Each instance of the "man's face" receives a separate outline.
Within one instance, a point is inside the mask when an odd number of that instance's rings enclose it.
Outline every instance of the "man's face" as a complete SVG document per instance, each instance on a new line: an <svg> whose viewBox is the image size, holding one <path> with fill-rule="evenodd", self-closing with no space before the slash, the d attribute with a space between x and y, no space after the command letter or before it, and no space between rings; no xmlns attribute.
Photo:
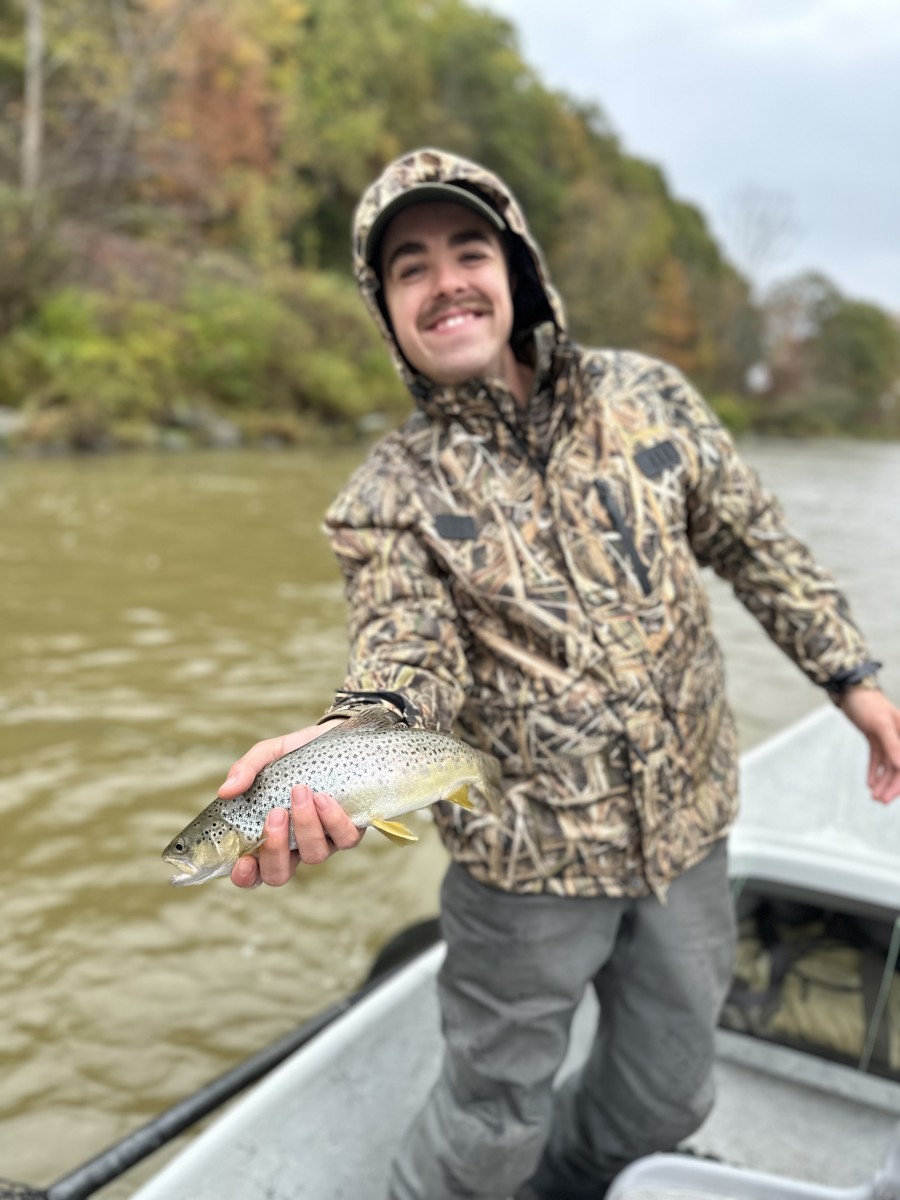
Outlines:
<svg viewBox="0 0 900 1200"><path fill-rule="evenodd" d="M493 377L512 385L515 360L508 342L513 325L513 308L507 264L500 237L489 222L465 206L451 202L426 202L401 211L390 223L382 244L382 282L387 308L397 341L410 365L437 384L459 384L473 378Z"/></svg>

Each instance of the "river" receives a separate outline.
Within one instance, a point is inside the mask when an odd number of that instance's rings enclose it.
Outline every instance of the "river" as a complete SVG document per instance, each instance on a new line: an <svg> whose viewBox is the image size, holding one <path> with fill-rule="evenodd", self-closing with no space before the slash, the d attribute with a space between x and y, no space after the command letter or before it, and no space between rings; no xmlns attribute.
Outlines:
<svg viewBox="0 0 900 1200"><path fill-rule="evenodd" d="M362 454L341 449L330 454L228 453L0 462L0 811L3 827L3 972L0 981L0 1176L44 1186L361 982L376 950L400 927L434 913L444 855L424 818L421 844L401 851L378 837L297 876L289 887L241 892L224 881L193 889L170 889L160 848L211 798L231 762L254 741L314 721L342 676L345 651L342 585L318 525L324 506ZM838 576L884 670L885 689L900 698L900 538L900 444L745 441L741 451L781 499L791 525ZM823 702L823 698L775 648L719 581L710 577L715 622L726 653L730 692L745 749ZM168 1155L169 1148L98 1195L119 1200Z"/></svg>

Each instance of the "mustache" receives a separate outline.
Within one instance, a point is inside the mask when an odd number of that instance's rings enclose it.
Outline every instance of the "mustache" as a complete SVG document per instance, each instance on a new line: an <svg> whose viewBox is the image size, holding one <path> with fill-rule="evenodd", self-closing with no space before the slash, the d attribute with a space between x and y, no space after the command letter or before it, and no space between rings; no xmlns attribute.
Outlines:
<svg viewBox="0 0 900 1200"><path fill-rule="evenodd" d="M490 311L490 305L483 297L474 294L469 296L459 297L449 300L443 299L436 302L423 313L420 323L422 328L426 328L436 323L448 313L471 312L478 314L483 314Z"/></svg>

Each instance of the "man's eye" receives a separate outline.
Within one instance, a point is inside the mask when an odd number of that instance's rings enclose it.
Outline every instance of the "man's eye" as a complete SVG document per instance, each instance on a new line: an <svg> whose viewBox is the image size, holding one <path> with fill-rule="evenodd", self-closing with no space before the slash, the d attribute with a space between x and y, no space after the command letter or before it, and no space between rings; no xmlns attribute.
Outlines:
<svg viewBox="0 0 900 1200"><path fill-rule="evenodd" d="M410 264L400 269L398 274L398 278L403 281L413 278L422 271L422 264Z"/></svg>
<svg viewBox="0 0 900 1200"><path fill-rule="evenodd" d="M475 262L482 261L486 256L483 251L476 251L467 251L462 257L463 262Z"/></svg>

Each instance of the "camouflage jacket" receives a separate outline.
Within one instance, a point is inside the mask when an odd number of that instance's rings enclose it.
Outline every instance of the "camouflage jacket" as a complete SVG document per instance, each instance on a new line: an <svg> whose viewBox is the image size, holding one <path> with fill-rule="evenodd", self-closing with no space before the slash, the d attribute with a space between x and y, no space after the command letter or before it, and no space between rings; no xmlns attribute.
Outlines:
<svg viewBox="0 0 900 1200"><path fill-rule="evenodd" d="M437 826L453 857L482 882L514 892L664 896L670 880L702 858L733 822L737 806L737 742L699 568L709 565L725 579L774 640L815 683L825 685L866 660L867 650L833 581L785 527L778 505L738 457L727 434L690 385L670 365L633 353L581 348L566 338L560 307L520 212L496 178L467 163L433 152L418 152L369 192L357 215L357 248L380 205L409 179L466 177L495 202L532 257L548 319L528 332L534 348L535 381L527 415L501 385L479 379L459 388L438 387L413 373L400 357L380 309L371 273L357 254L359 282L418 406L407 424L380 441L326 515L326 528L347 581L351 650L344 690L398 692L417 724L451 731L501 760L504 804L498 814L436 805ZM331 711L356 703L339 695Z"/></svg>

